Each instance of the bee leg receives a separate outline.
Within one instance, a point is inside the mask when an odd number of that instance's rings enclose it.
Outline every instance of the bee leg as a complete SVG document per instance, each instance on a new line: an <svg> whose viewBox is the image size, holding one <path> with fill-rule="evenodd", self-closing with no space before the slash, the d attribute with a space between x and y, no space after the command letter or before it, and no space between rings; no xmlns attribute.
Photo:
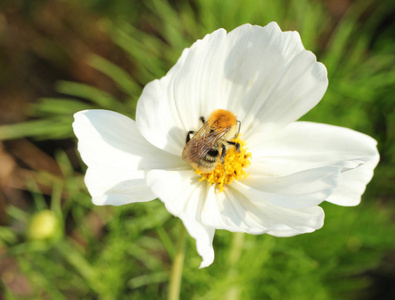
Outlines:
<svg viewBox="0 0 395 300"><path fill-rule="evenodd" d="M221 163L224 164L224 158L226 154L226 147L223 143L222 146L222 151L220 159Z"/></svg>
<svg viewBox="0 0 395 300"><path fill-rule="evenodd" d="M204 117L202 116L199 118L200 120L203 124L203 126L206 122Z"/></svg>
<svg viewBox="0 0 395 300"><path fill-rule="evenodd" d="M234 145L237 151L240 153L240 144L235 142L232 142L228 141L228 144Z"/></svg>
<svg viewBox="0 0 395 300"><path fill-rule="evenodd" d="M224 163L224 158L226 154L226 147L223 143L222 146L222 151L220 159L222 165L224 170L225 175L226 175L226 171Z"/></svg>
<svg viewBox="0 0 395 300"><path fill-rule="evenodd" d="M195 131L189 131L187 134L186 139L186 143L188 143L189 142L191 138L190 135L195 133Z"/></svg>

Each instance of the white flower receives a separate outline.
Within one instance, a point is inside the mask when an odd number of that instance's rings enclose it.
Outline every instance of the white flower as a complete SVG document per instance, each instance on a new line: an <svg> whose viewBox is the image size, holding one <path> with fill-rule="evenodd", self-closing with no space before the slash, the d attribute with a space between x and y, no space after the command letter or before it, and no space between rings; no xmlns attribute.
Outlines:
<svg viewBox="0 0 395 300"><path fill-rule="evenodd" d="M379 158L375 140L368 136L345 128L322 124L296 121L318 103L325 93L328 83L326 68L316 61L314 54L305 50L297 32L282 32L275 22L263 27L245 24L228 33L223 28L207 35L184 51L176 64L165 77L151 82L145 87L137 106L136 121L114 112L103 110L88 110L75 113L74 131L79 140L78 146L82 159L88 166L85 181L95 205L118 205L148 201L158 197L165 204L168 211L182 220L190 235L196 239L198 253L203 259L200 267L206 267L214 261L213 240L215 229L279 236L291 236L314 231L323 226L324 212L318 205L325 200L345 207L358 205L367 184L371 179ZM228 181L221 190L213 178L211 184L195 171L181 156L188 131L199 129L200 116L208 117L216 108L233 112L241 123L240 137L245 143L241 153L251 153L243 158L245 163L239 170L249 175L236 177L232 182Z"/></svg>

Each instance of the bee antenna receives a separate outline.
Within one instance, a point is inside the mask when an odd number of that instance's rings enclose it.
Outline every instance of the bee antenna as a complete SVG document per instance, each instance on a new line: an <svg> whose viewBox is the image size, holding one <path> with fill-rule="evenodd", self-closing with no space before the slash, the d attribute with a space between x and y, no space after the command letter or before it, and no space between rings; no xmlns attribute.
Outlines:
<svg viewBox="0 0 395 300"><path fill-rule="evenodd" d="M237 120L238 127L237 131L237 135L241 134L240 133L241 125L241 121Z"/></svg>

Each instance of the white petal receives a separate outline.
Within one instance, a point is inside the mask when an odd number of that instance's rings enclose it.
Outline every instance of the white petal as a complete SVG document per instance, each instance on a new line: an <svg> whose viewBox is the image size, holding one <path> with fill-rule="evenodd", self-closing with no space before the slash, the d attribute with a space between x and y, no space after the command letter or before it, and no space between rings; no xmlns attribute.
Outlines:
<svg viewBox="0 0 395 300"><path fill-rule="evenodd" d="M198 128L199 124L199 117L207 113L202 114L202 110L200 107L205 105L214 101L214 96L220 87L216 89L211 87L210 78L206 78L207 72L211 72L216 73L216 63L223 60L221 51L216 51L223 46L223 41L226 36L226 30L220 29L210 34L206 35L205 38L194 43L190 49L185 49L174 67L162 79L151 82L144 89L137 106L136 120L140 131L149 141L158 147L174 154L180 155L185 144L185 140L187 132Z"/></svg>
<svg viewBox="0 0 395 300"><path fill-rule="evenodd" d="M214 260L213 237L214 239L215 230L213 227L207 226L199 222L187 215L181 213L180 217L189 234L196 240L197 251L202 258L202 261L199 268L203 268L208 266L212 264Z"/></svg>
<svg viewBox="0 0 395 300"><path fill-rule="evenodd" d="M323 124L304 122L297 122L291 124L280 132L259 144L251 147L252 161L249 170L251 174L263 174L269 177L274 176L283 176L311 169L327 166L335 166L340 167L342 172L338 180L338 186L327 200L340 205L357 205L366 185L372 177L374 168L377 164L379 157L375 140L366 135L346 128Z"/></svg>
<svg viewBox="0 0 395 300"><path fill-rule="evenodd" d="M326 199L327 201L338 205L347 206L354 206L359 204L361 200L361 197L364 192L366 188L367 183L369 183L373 176L374 169L378 163L379 159L379 154L372 160L362 165L355 169L342 173L340 182L338 186L330 197Z"/></svg>
<svg viewBox="0 0 395 300"><path fill-rule="evenodd" d="M303 171L284 176L269 177L261 176L258 174L252 174L240 183L252 189L257 193L257 197L264 199L273 203L273 204L287 208L303 208L317 205L324 201L332 194L337 187L341 168L336 166L327 166Z"/></svg>
<svg viewBox="0 0 395 300"><path fill-rule="evenodd" d="M207 117L215 109L222 108L234 112L242 123L242 132L246 137L254 132L256 125L267 132L274 127L282 126L299 118L318 103L327 88L326 68L316 61L315 57L311 52L304 50L299 34L295 32L282 32L275 22L263 27L246 24L239 27L228 34L222 29L216 31L193 44L191 48L185 50L175 66L162 79L153 81L146 86L137 106L137 123L140 131L150 142L158 147L179 156L185 143L186 132L199 128L199 116Z"/></svg>
<svg viewBox="0 0 395 300"><path fill-rule="evenodd" d="M152 190L165 204L168 211L181 219L190 235L196 240L197 250L199 254L202 258L202 262L200 268L208 266L214 261L214 252L212 243L215 231L214 227L202 224L201 219L201 211L207 196L207 184L199 181L199 177L192 171L177 171L151 170L147 176L147 183Z"/></svg>
<svg viewBox="0 0 395 300"><path fill-rule="evenodd" d="M231 103L236 103L237 105L228 105L229 109L235 111L242 124L242 131L244 139L255 133L258 125L260 133L270 133L271 129L283 126L300 118L320 101L326 90L328 83L326 68L323 64L317 62L313 53L305 50L297 32L282 32L277 24L273 22L264 27L245 25L239 27L229 33L227 41L232 45L226 61L225 77L228 81L228 92L226 99Z"/></svg>
<svg viewBox="0 0 395 300"><path fill-rule="evenodd" d="M106 167L96 166L88 167L85 177L85 183L92 198L92 202L96 205L122 205L137 202L142 202L149 201L156 198L152 192L148 187L145 180L144 171L132 171L125 169L114 168L110 169Z"/></svg>
<svg viewBox="0 0 395 300"><path fill-rule="evenodd" d="M266 199L262 193L238 182L235 182L223 192L215 192L213 186L210 191L211 195L207 199L203 209L202 217L202 221L209 226L219 229L224 229L235 232L246 232L252 234L260 234L267 233L278 236L288 236L311 232L322 227L324 218L323 210L317 206L295 209L286 208L275 205Z"/></svg>
<svg viewBox="0 0 395 300"><path fill-rule="evenodd" d="M88 168L85 179L86 184L95 204L102 205L108 204L119 205L134 202L148 201L155 198L154 194L150 191L145 182L144 170L154 166L161 167L172 167L183 164L182 160L157 149L144 139L138 131L135 122L125 116L111 111L101 110L87 110L76 113L74 117L73 129L78 139L78 149L84 162L87 164Z"/></svg>

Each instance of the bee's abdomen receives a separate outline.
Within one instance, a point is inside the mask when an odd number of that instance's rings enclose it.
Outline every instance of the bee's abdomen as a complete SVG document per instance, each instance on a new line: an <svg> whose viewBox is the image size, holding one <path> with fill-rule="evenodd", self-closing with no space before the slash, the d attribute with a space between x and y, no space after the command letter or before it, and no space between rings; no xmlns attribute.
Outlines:
<svg viewBox="0 0 395 300"><path fill-rule="evenodd" d="M195 167L202 172L206 173L214 170L218 162L220 154L219 151L213 148L209 150L205 156L196 163Z"/></svg>
<svg viewBox="0 0 395 300"><path fill-rule="evenodd" d="M216 161L216 160L219 155L219 151L215 149L210 149L206 155L205 155L204 159L209 162L213 162Z"/></svg>

